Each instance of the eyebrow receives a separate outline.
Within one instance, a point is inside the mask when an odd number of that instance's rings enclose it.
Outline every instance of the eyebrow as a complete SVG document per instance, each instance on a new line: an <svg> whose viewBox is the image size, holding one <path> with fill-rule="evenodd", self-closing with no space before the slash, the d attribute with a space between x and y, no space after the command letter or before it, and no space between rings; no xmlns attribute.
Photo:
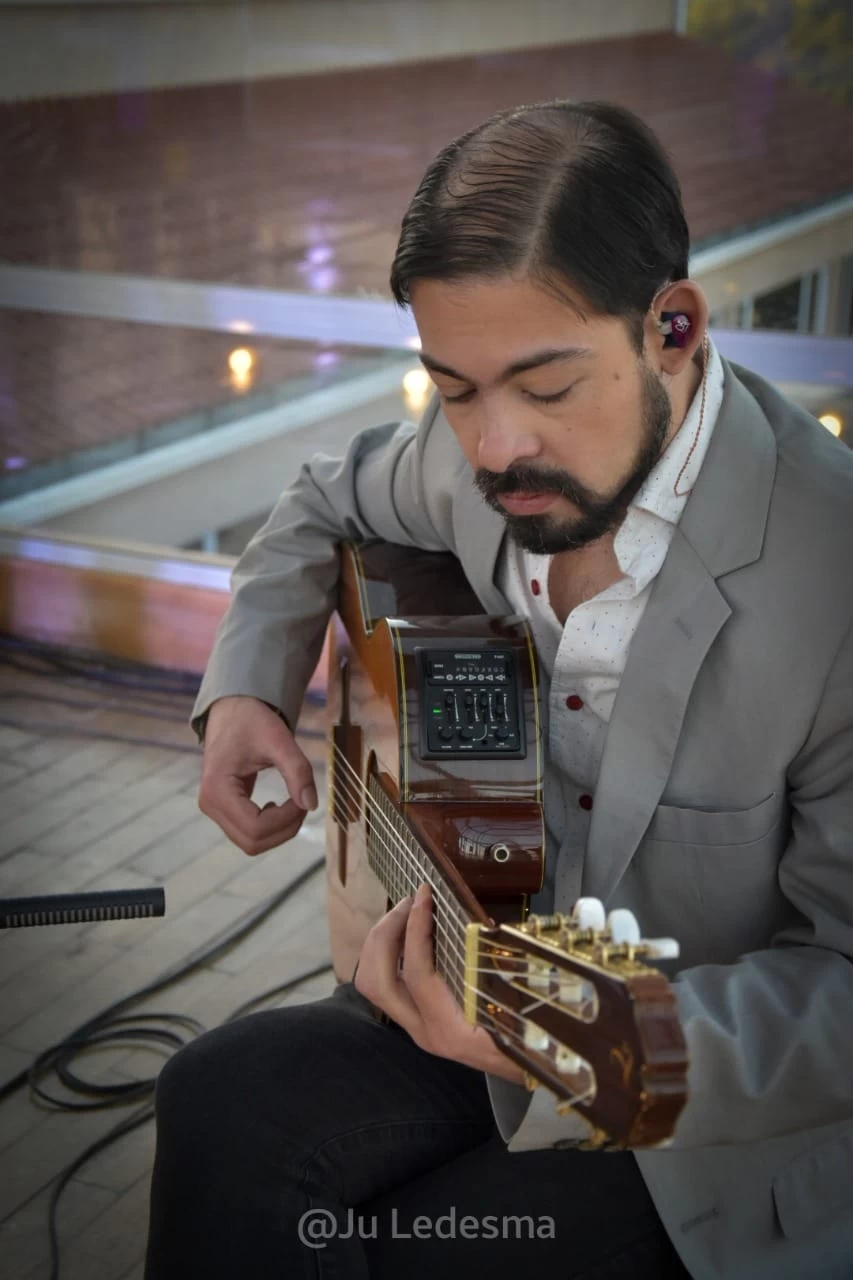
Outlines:
<svg viewBox="0 0 853 1280"><path fill-rule="evenodd" d="M507 366L498 377L498 383L504 383L520 373L561 361L581 358L592 354L591 349L586 347L570 347L561 349L545 349L532 354ZM462 382L474 383L472 379L444 364L422 351L419 356L422 363L430 372L439 373Z"/></svg>

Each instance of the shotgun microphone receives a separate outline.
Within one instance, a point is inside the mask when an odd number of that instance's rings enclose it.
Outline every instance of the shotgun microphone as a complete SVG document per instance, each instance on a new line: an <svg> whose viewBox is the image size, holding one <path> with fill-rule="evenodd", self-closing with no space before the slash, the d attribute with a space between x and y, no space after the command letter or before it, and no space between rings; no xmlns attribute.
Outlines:
<svg viewBox="0 0 853 1280"><path fill-rule="evenodd" d="M6 899L0 899L0 928L17 928L35 926L147 918L165 915L165 894L162 888L62 894Z"/></svg>

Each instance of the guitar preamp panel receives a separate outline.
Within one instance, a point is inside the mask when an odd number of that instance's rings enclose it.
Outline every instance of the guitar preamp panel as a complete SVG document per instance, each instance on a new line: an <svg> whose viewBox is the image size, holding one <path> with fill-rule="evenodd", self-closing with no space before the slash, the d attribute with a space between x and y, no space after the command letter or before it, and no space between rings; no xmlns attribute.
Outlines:
<svg viewBox="0 0 853 1280"><path fill-rule="evenodd" d="M514 657L510 650L485 648L451 650L453 649L419 649L421 729L421 753L424 758L491 758L500 756L521 757L525 756L524 725L520 710L519 686Z"/></svg>

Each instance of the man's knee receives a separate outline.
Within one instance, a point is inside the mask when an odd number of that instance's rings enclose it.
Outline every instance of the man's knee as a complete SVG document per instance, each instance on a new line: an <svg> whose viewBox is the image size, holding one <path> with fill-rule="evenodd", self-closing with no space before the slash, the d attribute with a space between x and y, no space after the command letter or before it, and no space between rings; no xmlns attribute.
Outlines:
<svg viewBox="0 0 853 1280"><path fill-rule="evenodd" d="M222 1107L228 1090L227 1080L231 1077L233 1090L233 1073L237 1063L232 1045L227 1044L218 1029L204 1034L181 1049L165 1063L158 1077L155 1096L157 1122L159 1131L191 1133L194 1143L215 1118L225 1124L228 1112Z"/></svg>
<svg viewBox="0 0 853 1280"><path fill-rule="evenodd" d="M265 1109L273 1109L283 1116L291 1086L304 1079L309 1048L300 1030L300 1019L293 1019L289 1029L282 1025L285 1011L252 1015L205 1033L178 1051L162 1068L155 1088L158 1129L178 1129L195 1142L204 1141L206 1133L212 1141L223 1143L232 1129L237 1139L253 1119L260 1119Z"/></svg>
<svg viewBox="0 0 853 1280"><path fill-rule="evenodd" d="M181 1049L162 1068L155 1093L159 1129L179 1128L182 1134L192 1133L194 1141L204 1141L205 1133L222 1143L232 1131L237 1142L246 1128L271 1123L279 1133L290 1131L301 1137L304 1120L303 1110L308 1092L322 1105L322 1095L338 1083L342 1053L341 1034L347 1042L354 1030L349 1003L331 999L251 1015L207 1032Z"/></svg>

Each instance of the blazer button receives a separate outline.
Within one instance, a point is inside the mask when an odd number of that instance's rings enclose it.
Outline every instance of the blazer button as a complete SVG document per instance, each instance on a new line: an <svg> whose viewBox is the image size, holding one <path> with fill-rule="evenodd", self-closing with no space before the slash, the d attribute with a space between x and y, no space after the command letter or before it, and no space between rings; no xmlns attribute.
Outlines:
<svg viewBox="0 0 853 1280"><path fill-rule="evenodd" d="M578 802L581 808L588 811L592 809L593 805L593 797L588 794L584 794L579 797Z"/></svg>
<svg viewBox="0 0 853 1280"><path fill-rule="evenodd" d="M536 596L540 595L541 589L540 582L536 579L532 579L530 584L533 595Z"/></svg>
<svg viewBox="0 0 853 1280"><path fill-rule="evenodd" d="M577 711L583 708L584 704L583 700L577 695L571 695L566 698L566 705L570 710Z"/></svg>

